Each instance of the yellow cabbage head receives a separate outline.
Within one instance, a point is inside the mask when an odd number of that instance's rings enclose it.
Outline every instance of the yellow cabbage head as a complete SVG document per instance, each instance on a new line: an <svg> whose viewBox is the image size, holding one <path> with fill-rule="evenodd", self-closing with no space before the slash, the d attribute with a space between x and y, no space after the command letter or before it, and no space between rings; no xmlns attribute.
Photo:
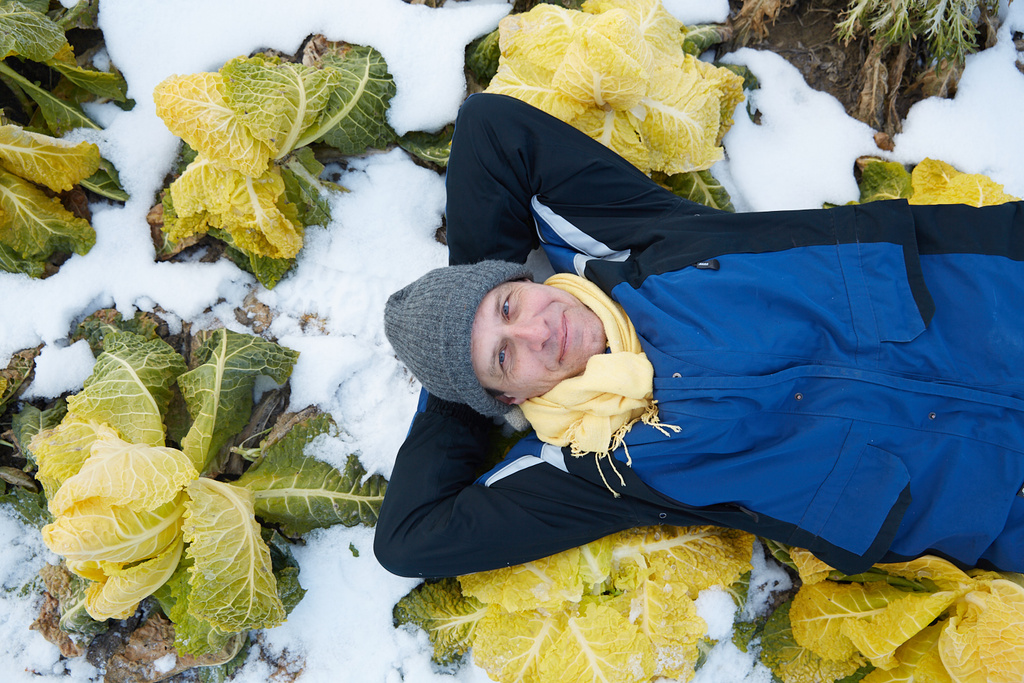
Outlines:
<svg viewBox="0 0 1024 683"><path fill-rule="evenodd" d="M127 443L107 430L98 430L100 434L89 446L89 455L77 472L63 481L48 504L55 521L42 529L43 540L50 549L66 558L70 570L94 582L87 594L86 609L94 619L125 618L133 612L140 601L162 585L174 571L182 552L182 520L186 501L185 486L198 475L186 456L176 449Z"/></svg>
<svg viewBox="0 0 1024 683"><path fill-rule="evenodd" d="M943 664L956 681L967 683L1018 683L1024 670L1024 587L1003 578L984 582L977 589L966 594L946 623L938 642L938 650Z"/></svg>
<svg viewBox="0 0 1024 683"><path fill-rule="evenodd" d="M877 668L864 677L864 683L893 683L897 681L932 681L956 683L1007 683L1020 681L1024 665L1024 588L1016 581L1020 576L975 570L966 573L940 557L925 556L907 562L876 565L870 574L882 577L888 574L893 585L886 581L842 583L830 580L804 584L793 601L789 616L795 643L829 662L859 661L862 656ZM808 680L787 678L787 683Z"/></svg>
<svg viewBox="0 0 1024 683"><path fill-rule="evenodd" d="M285 211L285 185L277 166L256 177L243 174L200 155L169 188L177 217L184 219L200 217L198 221L187 220L175 224L170 233L171 240L180 240L192 233L205 231L208 226L223 228L229 232L238 247L250 252L273 258L293 258L302 246L302 224L292 220Z"/></svg>
<svg viewBox="0 0 1024 683"><path fill-rule="evenodd" d="M689 680L699 655L698 643L707 633L707 624L696 614L695 596L706 587L734 584L750 566L753 537L743 532L710 527L680 528L661 526L625 531L532 563L459 577L463 594L487 606L481 618L479 609L471 609L473 619L480 619L471 633L474 662L496 680L544 683L579 681L633 682L662 677Z"/></svg>
<svg viewBox="0 0 1024 683"><path fill-rule="evenodd" d="M582 13L543 3L527 13L508 16L499 23L500 67L486 90L515 97L541 109L574 126L620 154L646 173L657 171L672 174L705 169L724 156L719 142L732 123L732 111L743 98L742 79L727 69L712 66L683 53L683 26L663 9L659 0L592 0L584 4Z"/></svg>

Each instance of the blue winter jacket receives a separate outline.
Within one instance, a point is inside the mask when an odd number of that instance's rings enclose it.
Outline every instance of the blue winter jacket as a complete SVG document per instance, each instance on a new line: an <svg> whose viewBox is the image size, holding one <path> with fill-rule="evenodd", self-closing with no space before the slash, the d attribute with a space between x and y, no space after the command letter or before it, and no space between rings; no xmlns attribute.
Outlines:
<svg viewBox="0 0 1024 683"><path fill-rule="evenodd" d="M498 258L520 261L539 244L556 270L575 272L596 283L625 308L655 369L654 392L662 421L682 429L671 437L644 425L635 426L616 455L623 481L591 459L526 439L496 468L473 482L429 458L470 459L472 447L456 444L475 430L457 408L435 404L434 416L419 417L399 458L378 529L378 557L395 572L414 574L449 574L526 561L638 523L722 523L810 549L827 562L850 573L874 563L934 552L960 563L1024 572L1024 208L1020 203L978 209L962 206L912 207L901 201L810 211L732 214L706 208L666 192L590 139L518 102L492 96L473 96L460 114L448 175L448 235L453 263ZM414 458L441 490L408 503L404 458ZM605 479L622 495L614 500L605 488Z"/></svg>

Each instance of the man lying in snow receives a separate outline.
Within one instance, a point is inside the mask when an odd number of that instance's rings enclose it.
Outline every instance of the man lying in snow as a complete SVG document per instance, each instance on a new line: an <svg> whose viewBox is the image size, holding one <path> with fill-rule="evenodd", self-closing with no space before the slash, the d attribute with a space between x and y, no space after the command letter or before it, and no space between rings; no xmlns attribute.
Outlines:
<svg viewBox="0 0 1024 683"><path fill-rule="evenodd" d="M729 214L687 201L661 188L614 153L569 126L523 103L497 95L473 95L460 111L447 174L449 267L433 271L390 297L385 317L387 334L397 353L429 392L398 455L376 529L375 552L384 568L409 576L458 575L537 559L631 526L711 524L734 527L809 550L846 573L931 552L965 565L1024 572L1024 202L989 207L917 206L894 200L822 210ZM478 477L492 416L520 419L524 413L538 433L520 441L498 467ZM559 274L539 285L522 264L538 242Z"/></svg>

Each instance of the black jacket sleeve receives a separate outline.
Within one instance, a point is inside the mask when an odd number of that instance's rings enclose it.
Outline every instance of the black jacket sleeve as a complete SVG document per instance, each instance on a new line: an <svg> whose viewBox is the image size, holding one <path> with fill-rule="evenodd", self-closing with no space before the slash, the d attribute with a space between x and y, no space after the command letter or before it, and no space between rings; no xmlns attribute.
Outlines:
<svg viewBox="0 0 1024 683"><path fill-rule="evenodd" d="M522 263L538 242L531 206L533 197L562 216L570 216L586 226L587 234L618 251L643 246L652 219L670 212L682 215L717 213L717 210L680 198L655 183L625 159L573 127L521 101L506 96L483 93L470 96L461 107L456 124L446 178L447 202L447 236L451 264L472 263L487 259L500 259Z"/></svg>
<svg viewBox="0 0 1024 683"><path fill-rule="evenodd" d="M636 500L613 497L609 491L544 463L509 477L490 487L474 484L489 434L489 422L466 408L429 396L425 410L418 414L396 460L376 527L374 551L380 564L396 575L421 577L453 576L531 561L646 522L638 513Z"/></svg>

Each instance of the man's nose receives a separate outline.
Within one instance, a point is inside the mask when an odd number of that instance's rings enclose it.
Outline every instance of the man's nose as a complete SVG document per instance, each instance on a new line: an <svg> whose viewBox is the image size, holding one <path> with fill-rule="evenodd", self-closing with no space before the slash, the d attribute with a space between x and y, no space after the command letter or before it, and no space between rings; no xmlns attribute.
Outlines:
<svg viewBox="0 0 1024 683"><path fill-rule="evenodd" d="M548 327L543 320L538 317L534 317L528 320L522 320L518 321L513 330L513 335L518 339L524 343L532 350L539 350L547 340L550 335Z"/></svg>

